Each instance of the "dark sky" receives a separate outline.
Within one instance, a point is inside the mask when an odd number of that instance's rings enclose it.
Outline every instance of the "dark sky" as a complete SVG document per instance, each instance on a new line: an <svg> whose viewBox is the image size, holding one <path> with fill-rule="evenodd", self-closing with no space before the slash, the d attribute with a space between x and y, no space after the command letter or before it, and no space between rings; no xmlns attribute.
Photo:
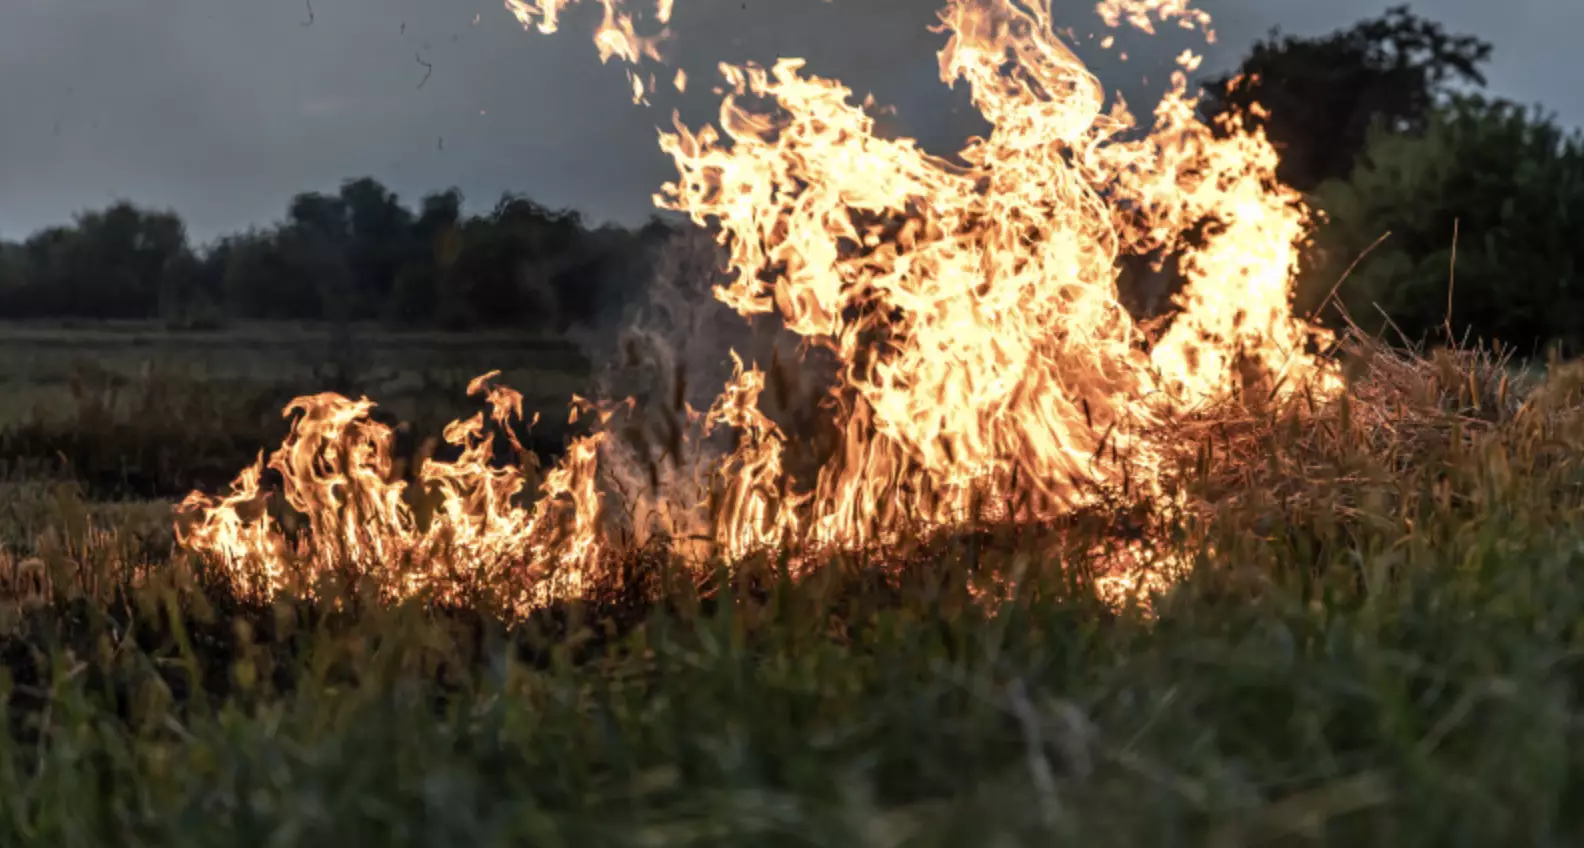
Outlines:
<svg viewBox="0 0 1584 848"><path fill-rule="evenodd" d="M428 190L460 186L474 208L491 204L504 190L520 191L550 205L578 207L597 220L637 221L650 212L650 194L673 171L655 145L655 126L668 123L675 95L666 90L654 109L632 106L620 67L601 67L591 43L589 9L573 16L555 37L524 32L496 0L314 0L311 26L307 3L294 0L5 0L0 5L0 237L13 238L118 198L179 210L198 239L280 218L291 195L305 189L332 190L344 177L371 174L411 201ZM806 56L813 72L836 76L898 108L898 128L934 147L952 145L971 126L972 109L936 81L933 0L677 0L675 56L694 80L683 113L694 124L709 118L716 61L771 60L779 53ZM1584 64L1573 58L1577 33L1584 31L1584 3L1579 0L1432 0L1415 8L1458 32L1478 33L1497 47L1490 74L1492 92L1550 108L1569 126L1584 123ZM1229 68L1272 25L1294 33L1325 32L1377 13L1396 0L1201 0L1216 19L1221 45L1208 50L1207 71ZM1131 62L1094 66L1111 88L1160 83L1181 40L1151 48L1147 39L1131 41ZM1084 35L1099 28L1089 2L1072 2L1060 22Z"/></svg>

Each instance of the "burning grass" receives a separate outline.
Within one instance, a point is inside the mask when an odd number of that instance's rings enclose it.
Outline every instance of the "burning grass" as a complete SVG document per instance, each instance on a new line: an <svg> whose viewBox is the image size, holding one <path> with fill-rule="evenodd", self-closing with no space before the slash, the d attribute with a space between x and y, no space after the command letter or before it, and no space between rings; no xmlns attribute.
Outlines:
<svg viewBox="0 0 1584 848"><path fill-rule="evenodd" d="M1517 374L1506 359L1475 348L1403 353L1353 331L1343 337L1335 354L1349 371L1349 389L1340 395L1280 404L1251 394L1197 410L1170 423L1170 449L1155 456L1161 487L1134 490L1124 474L1112 485L1095 485L1083 507L1031 522L1015 506L983 496L953 523L902 526L888 538L856 546L804 540L735 552L721 541L720 522L742 514L729 483L697 477L691 491L709 512L702 536L635 521L634 510L653 506L663 475L675 489L676 468L653 456L688 452L681 433L658 439L643 427L611 428L581 440L585 473L544 474L513 428L513 393L480 377L473 389L491 395L492 413L460 421L448 431L454 460L427 461L417 473L418 487L382 452L393 436L389 427L366 417L371 404L328 395L300 400L294 435L267 463L288 484L281 500L261 485L264 457L223 500L194 495L181 506L184 545L220 568L239 589L266 601L276 591L302 592L323 577L362 585L386 600L417 594L431 601L482 604L517 615L592 591L618 591L637 581L632 563L664 560L675 572L706 580L715 570L769 557L790 576L803 578L836 559L904 570L942 540L973 538L1050 563L1067 560L1089 586L1117 604L1165 590L1196 558L1258 560L1275 569L1388 540L1394 558L1422 550L1434 558L1442 539L1427 535L1419 516L1457 510L1495 484L1569 493L1574 419L1572 367L1560 368L1543 384ZM593 476L596 461L648 457L648 467L628 469L626 490ZM1238 552L1225 551L1228 527L1237 529ZM516 462L500 463L499 440ZM484 432L488 420L502 428L499 437Z"/></svg>
<svg viewBox="0 0 1584 848"><path fill-rule="evenodd" d="M803 345L828 355L830 388L819 407L836 439L801 480L795 466L796 438L761 405L770 381L760 362L729 351L735 368L706 408L695 408L677 391L666 432L618 441L609 427L622 403L573 400L573 417L594 415L600 424L545 473L489 464L495 443L483 415L451 424L445 438L461 456L418 466L419 492L392 478L391 431L367 418L371 403L328 394L297 399L292 433L267 462L312 533L298 543L257 508L265 459L238 477L230 494L189 498L183 546L261 580L265 594L351 559L362 573L382 572L387 594L448 593L462 574L520 591L519 612L573 594L650 537L700 541L698 556L734 561L761 550L793 550L799 572L830 552L890 548L908 537L954 531L985 519L1031 526L1059 522L1117 499L1147 501L1151 511L1199 507L1176 498L1184 421L1225 418L1228 404L1315 409L1333 402L1343 388L1333 360L1317 354L1332 334L1292 315L1289 290L1310 215L1298 195L1275 180L1276 152L1262 135L1231 118L1214 129L1198 120L1187 80L1200 58L1187 51L1147 125L1112 99L1058 33L1049 1L948 0L939 12L941 82L966 85L991 130L947 159L876 131L872 101L788 58L771 67L724 65L718 125L661 132L660 145L678 168L655 201L713 229L728 272L711 293L742 318L771 317ZM1117 283L1124 258L1170 253L1185 282L1166 321L1143 325L1124 307ZM602 57L637 65L663 57L621 0L601 0L605 14L594 38ZM1209 19L1178 4L1108 4L1101 19L1151 31L1156 17L1201 30ZM515 448L522 399L510 389L476 382L468 393L487 395L492 419ZM565 0L508 3L524 23L554 33ZM1143 565L1118 561L1110 580L1138 585ZM673 9L666 1L651 16L663 28ZM416 510L431 495L436 496L427 522ZM648 91L633 71L638 101Z"/></svg>

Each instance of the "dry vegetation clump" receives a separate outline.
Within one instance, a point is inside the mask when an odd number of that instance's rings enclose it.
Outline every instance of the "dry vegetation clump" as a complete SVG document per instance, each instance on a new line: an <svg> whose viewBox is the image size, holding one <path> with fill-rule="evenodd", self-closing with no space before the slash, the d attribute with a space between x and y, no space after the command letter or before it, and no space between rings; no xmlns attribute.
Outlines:
<svg viewBox="0 0 1584 848"><path fill-rule="evenodd" d="M1153 546L1181 545L1184 556L1266 580L1277 571L1317 576L1340 560L1390 562L1403 567L1437 561L1488 530L1489 522L1546 528L1546 534L1575 532L1584 513L1584 412L1578 383L1584 372L1577 364L1554 364L1543 378L1516 368L1510 357L1481 348L1441 348L1428 353L1391 347L1354 330L1340 339L1338 353L1344 359L1349 388L1332 404L1304 399L1283 410L1241 402L1203 411L1173 425L1180 437L1171 509L1152 516Z"/></svg>
<svg viewBox="0 0 1584 848"><path fill-rule="evenodd" d="M233 470L227 466L266 438L279 438L278 405L281 389L255 391L200 379L179 370L148 368L127 376L85 362L78 365L53 395L27 403L25 398L12 398L12 409L0 428L0 452L14 477L38 478L42 470L58 478L81 481L99 499L172 497L185 487L215 485Z"/></svg>

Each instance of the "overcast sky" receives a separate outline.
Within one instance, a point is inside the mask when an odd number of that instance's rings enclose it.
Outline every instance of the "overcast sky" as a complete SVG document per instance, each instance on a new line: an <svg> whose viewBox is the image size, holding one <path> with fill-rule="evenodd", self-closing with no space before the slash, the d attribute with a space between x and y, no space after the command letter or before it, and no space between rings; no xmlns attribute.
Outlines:
<svg viewBox="0 0 1584 848"><path fill-rule="evenodd" d="M491 204L504 191L520 191L550 205L578 207L595 220L638 221L649 212L651 192L673 172L655 144L655 126L667 123L674 95L649 108L632 106L621 68L598 64L588 14L575 15L555 37L527 32L494 0L0 0L0 237L14 238L119 198L180 211L197 240L280 218L291 195L305 189L333 190L344 177L372 174L413 203L424 192L457 185L475 209ZM932 146L951 145L971 125L972 109L936 81L933 0L679 0L674 54L696 82L682 108L692 124L710 117L708 90L716 62L805 55L813 72L835 76L897 108L900 129ZM1552 109L1567 125L1584 125L1584 63L1574 57L1577 34L1584 31L1584 0L1423 0L1414 8L1457 32L1477 33L1496 45L1490 72L1492 92ZM1227 69L1270 27L1306 34L1328 31L1382 11L1386 0L1200 0L1216 17L1222 43L1208 51L1207 70ZM1096 67L1111 88L1136 86L1148 75L1156 89L1180 41L1151 52L1140 40L1128 65ZM1098 29L1091 2L1071 2L1061 22L1083 35Z"/></svg>

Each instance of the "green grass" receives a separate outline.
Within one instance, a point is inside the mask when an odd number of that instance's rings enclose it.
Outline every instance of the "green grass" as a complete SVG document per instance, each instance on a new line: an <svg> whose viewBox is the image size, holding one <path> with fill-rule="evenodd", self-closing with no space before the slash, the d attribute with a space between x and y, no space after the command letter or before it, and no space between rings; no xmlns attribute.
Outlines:
<svg viewBox="0 0 1584 848"><path fill-rule="evenodd" d="M1559 367L1536 394L1503 383L1501 363L1451 357L1415 362L1383 355L1365 366L1352 404L1304 420L1213 432L1214 462L1184 479L1203 509L1154 520L1149 542L1194 564L1192 575L1145 609L1110 610L1094 599L1081 548L996 527L892 553L835 557L803 582L783 579L774 555L693 585L650 556L644 580L509 626L477 611L344 603L258 605L235 599L200 567L161 556L157 505L86 503L73 483L18 482L0 508L0 538L18 554L36 554L52 580L50 597L8 610L3 705L12 733L0 735L0 845L637 845L1570 845L1584 828L1584 467L1584 374ZM1105 520L1067 528L1082 544L1116 532ZM970 586L1000 584L1006 601L975 601Z"/></svg>
<svg viewBox="0 0 1584 848"><path fill-rule="evenodd" d="M499 333L450 334L258 324L221 331L171 332L150 324L94 324L72 327L0 324L0 479L66 478L85 484L94 498L177 497L195 487L219 487L261 450L275 447L288 431L280 411L293 396L329 390L375 398L383 409L422 433L438 433L445 422L477 410L464 391L472 377L499 368L505 381L525 395L525 412L543 414L537 433L546 447L559 447L566 428L567 403L573 392L587 391L589 365L579 348L563 340Z"/></svg>
<svg viewBox="0 0 1584 848"><path fill-rule="evenodd" d="M543 646L457 632L416 610L363 612L355 622L276 625L232 629L242 615L202 615L189 595L181 628L152 608L140 617L80 606L52 615L7 653L16 670L22 649L70 643L35 659L48 673L18 674L9 701L17 739L0 749L0 828L9 843L194 845L591 844L983 845L1081 841L1087 844L1245 844L1257 837L1311 838L1339 844L1526 844L1560 841L1577 830L1581 596L1577 546L1552 537L1513 542L1495 533L1447 568L1422 570L1368 601L1314 600L1279 579L1255 592L1235 592L1208 576L1161 604L1157 620L1110 615L1063 586L1040 587L988 617L924 582L887 593L822 582L700 610L649 614L626 634L579 654L579 640L600 638L597 620Z"/></svg>

